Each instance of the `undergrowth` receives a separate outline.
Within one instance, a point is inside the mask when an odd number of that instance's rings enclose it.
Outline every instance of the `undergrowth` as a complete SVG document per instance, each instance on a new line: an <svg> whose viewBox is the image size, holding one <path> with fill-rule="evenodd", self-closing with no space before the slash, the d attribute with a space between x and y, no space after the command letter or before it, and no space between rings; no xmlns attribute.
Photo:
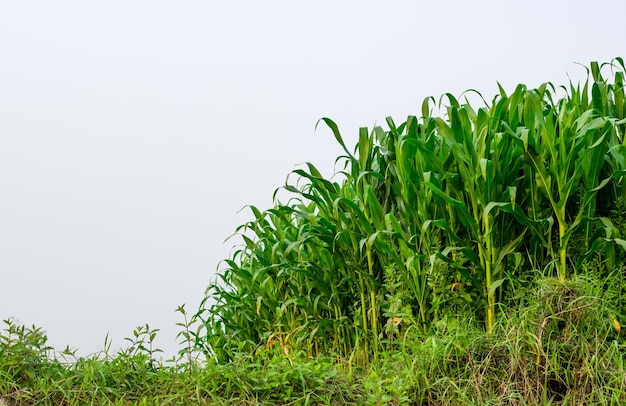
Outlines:
<svg viewBox="0 0 626 406"><path fill-rule="evenodd" d="M70 348L58 352L48 346L45 332L39 327L26 327L7 319L0 339L0 405L168 404L315 405L353 404L374 405L552 405L626 404L626 372L623 361L626 345L614 306L615 298L606 282L584 273L565 283L553 278L542 278L524 291L518 308L509 309L489 333L479 330L470 320L441 323L426 335L413 327L397 326L393 341L387 341L377 360L364 363L357 349L348 357L334 356L312 357L304 351L292 352L280 345L259 347L255 353L238 352L230 363L222 364L200 357L201 350L195 347L192 322L180 322L182 342L179 355L165 361L158 358L159 351L151 345L158 331L146 325L136 329L128 340L129 346L113 354L106 339L104 351L85 357L76 357Z"/></svg>

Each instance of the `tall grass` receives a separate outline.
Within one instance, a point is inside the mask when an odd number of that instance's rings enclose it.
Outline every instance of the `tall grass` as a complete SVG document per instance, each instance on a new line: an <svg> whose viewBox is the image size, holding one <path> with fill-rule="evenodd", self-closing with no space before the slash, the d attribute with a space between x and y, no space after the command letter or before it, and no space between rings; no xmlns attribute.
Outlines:
<svg viewBox="0 0 626 406"><path fill-rule="evenodd" d="M312 163L294 171L284 189L291 193L290 200L263 212L252 206L253 220L236 230L243 243L225 263L218 281L209 287L204 313L206 328L205 349L219 360L231 359L236 351L253 352L263 347L280 346L286 354L297 347L312 354L327 353L376 357L391 328L425 335L438 323L470 316L491 331L500 312L516 302L516 288L531 282L537 270L556 276L563 283L590 259L600 257L614 264L623 258L621 232L613 223L610 208L624 207L626 156L624 146L624 62L620 57L608 64L591 63L585 83L558 87L548 82L532 90L521 84L509 95L502 87L492 101L477 108L446 93L438 102L428 97L422 105L421 117L412 116L399 126L389 117L386 128L361 128L354 152L347 149L337 125L327 117L322 119L345 152L336 162L340 170L333 179L325 179ZM434 107L445 113L441 117L432 115ZM603 70L611 74L612 81L605 79Z"/></svg>

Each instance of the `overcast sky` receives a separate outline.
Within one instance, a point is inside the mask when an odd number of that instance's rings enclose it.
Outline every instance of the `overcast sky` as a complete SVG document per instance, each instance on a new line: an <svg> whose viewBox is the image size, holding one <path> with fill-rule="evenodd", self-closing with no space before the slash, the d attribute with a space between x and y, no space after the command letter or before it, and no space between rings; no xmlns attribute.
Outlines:
<svg viewBox="0 0 626 406"><path fill-rule="evenodd" d="M317 165L327 177L332 174L334 158L342 152L326 128L313 129L319 117L335 119L349 146L355 143L360 125L370 127L391 115L398 124L410 114L418 114L424 97L477 89L490 101L497 90L497 80L510 92L520 82L533 87L548 80L560 85L583 77L584 69L575 62L606 61L625 54L624 31L625 1L312 1L17 1L0 2L0 316L43 327L57 350L69 345L86 355L102 348L107 332L117 349L139 324L161 329L156 343L169 356L177 351L175 323L182 321L174 310L183 303L194 313L220 261L228 256L235 241L223 242L238 226L252 218L248 211L237 212L247 203L270 209L274 190L284 184L287 174L307 160Z"/></svg>

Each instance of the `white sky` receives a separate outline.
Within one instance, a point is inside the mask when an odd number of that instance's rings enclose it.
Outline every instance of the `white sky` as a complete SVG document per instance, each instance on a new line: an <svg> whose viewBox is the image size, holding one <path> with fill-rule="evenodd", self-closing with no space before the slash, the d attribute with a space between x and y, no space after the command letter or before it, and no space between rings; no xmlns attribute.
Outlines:
<svg viewBox="0 0 626 406"><path fill-rule="evenodd" d="M626 1L318 1L313 2L285 1L22 1L0 2L0 319L14 317L25 324L42 326L57 350L69 345L86 355L101 348L108 331L114 348L124 347L135 326L146 324L161 329L156 344L169 356L177 351L175 323L182 321L174 309L183 303L194 313L220 261L228 256L234 241L223 242L237 226L251 219L248 211L237 213L246 203L270 209L272 194L299 163L313 161L328 177L341 150L325 127L313 132L316 121L326 115L337 122L350 148L355 143L359 127L382 123L387 115L402 123L408 114L419 114L423 98L475 88L491 101L498 81L511 92L518 82L536 86L545 81L566 84L568 74L577 81L585 71L574 62L607 61L625 54L624 25Z"/></svg>

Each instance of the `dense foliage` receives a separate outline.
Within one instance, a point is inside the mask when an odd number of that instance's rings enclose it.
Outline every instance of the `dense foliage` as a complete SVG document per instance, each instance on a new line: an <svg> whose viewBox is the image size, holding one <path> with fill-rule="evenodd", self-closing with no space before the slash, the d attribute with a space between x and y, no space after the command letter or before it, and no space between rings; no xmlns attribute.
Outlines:
<svg viewBox="0 0 626 406"><path fill-rule="evenodd" d="M346 153L337 160L342 170L332 179L325 179L312 163L293 172L296 181L283 187L293 196L286 204L279 202L265 212L251 206L254 219L236 230L244 243L225 264L198 315L207 326L203 347L219 361L230 360L237 351L253 352L262 347L280 346L285 352L302 348L310 354L358 354L366 359L377 354L404 333L427 336L438 326L471 319L491 331L499 314L520 304L519 289L532 284L537 276L553 275L561 282L578 273L591 260L597 260L599 277L608 276L624 259L624 223L621 211L626 205L625 171L626 159L624 79L625 63L618 57L610 64L591 63L585 83L558 87L548 82L532 90L521 84L509 95L503 90L489 103L477 108L446 93L437 103L444 116L432 115L437 100L429 98L423 101L421 115L398 125L388 117L387 128L361 129L354 154L347 148L334 121L322 118Z"/></svg>
<svg viewBox="0 0 626 406"><path fill-rule="evenodd" d="M48 345L45 333L38 327L28 328L6 319L0 335L0 405L195 405L485 405L626 405L626 369L624 363L626 343L619 331L610 324L610 305L621 288L615 279L597 280L595 267L590 267L564 284L553 278L541 279L524 291L524 300L520 307L509 309L488 335L469 320L434 328L426 338L408 330L366 365L351 357L311 357L303 350L285 353L279 345L261 347L254 353L235 352L230 363L217 364L211 360L200 361L196 351L186 352L194 342L194 325L182 323L180 355L165 362L158 359L159 350L152 346L157 330L146 326L137 328L128 340L128 347L114 353L106 341L104 351L85 357L76 357L70 348L56 354Z"/></svg>
<svg viewBox="0 0 626 406"><path fill-rule="evenodd" d="M0 334L0 405L160 404L314 405L349 404L376 405L626 405L626 341L621 330L625 302L626 164L624 62L618 57L610 64L591 63L585 83L560 87L547 83L530 90L521 84L508 96L503 89L492 101L477 109L447 93L439 100L425 99L421 114L399 125L387 118L387 128L361 129L354 153L347 149L334 121L323 119L346 154L337 159L340 171L329 181L310 163L292 173L296 181L284 187L292 199L263 212L251 206L254 219L236 230L243 243L226 263L197 313L190 318L183 304L175 310L181 314L179 354L164 362L154 344L158 330L142 325L127 339L129 347L113 352L107 336L103 351L81 358L73 348L57 352L48 345L45 331L6 319ZM438 106L444 117L432 114Z"/></svg>

